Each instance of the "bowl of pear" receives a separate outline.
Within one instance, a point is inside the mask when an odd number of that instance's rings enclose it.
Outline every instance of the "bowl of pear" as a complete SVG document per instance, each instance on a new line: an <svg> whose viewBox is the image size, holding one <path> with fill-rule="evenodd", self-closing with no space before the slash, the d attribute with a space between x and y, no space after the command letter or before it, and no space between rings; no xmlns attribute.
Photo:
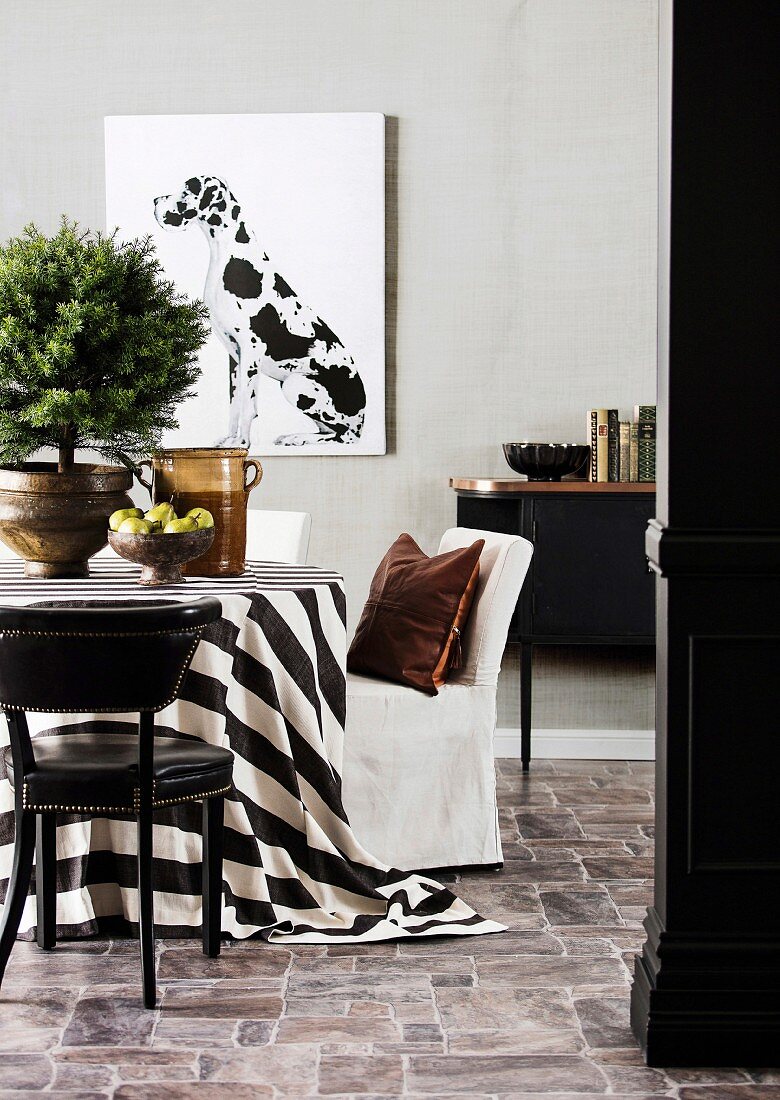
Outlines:
<svg viewBox="0 0 780 1100"><path fill-rule="evenodd" d="M145 513L138 509L126 509L113 513L109 520L108 541L114 551L121 557L142 567L138 582L142 586L157 586L184 583L180 566L205 554L212 544L215 532L213 518L205 508L193 508L184 516L178 517L170 503L159 503Z"/></svg>

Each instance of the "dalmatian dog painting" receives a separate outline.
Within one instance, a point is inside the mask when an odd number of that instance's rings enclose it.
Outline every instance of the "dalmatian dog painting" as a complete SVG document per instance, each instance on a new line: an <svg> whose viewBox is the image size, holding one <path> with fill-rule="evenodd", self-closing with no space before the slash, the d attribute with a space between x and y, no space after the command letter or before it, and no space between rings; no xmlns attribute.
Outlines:
<svg viewBox="0 0 780 1100"><path fill-rule="evenodd" d="M226 183L215 176L198 176L188 179L180 192L154 199L154 216L162 228L179 232L197 224L206 237L210 251L204 297L213 329L230 355L230 414L227 434L216 445L226 447L249 447L252 421L258 416L259 375L279 381L284 398L306 416L315 430L282 435L275 440L276 445L299 446L331 440L347 445L360 439L365 417L366 395L361 377L341 341L311 307L305 304L276 269L243 217L241 207Z"/></svg>
<svg viewBox="0 0 780 1100"><path fill-rule="evenodd" d="M241 447L258 456L337 456L385 454L385 121L382 114L357 112L334 114L120 116L105 119L107 226L117 226L121 239L151 235L164 274L186 296L205 300L211 332L197 356L201 372L196 388L176 410L177 424L161 440L164 447Z"/></svg>

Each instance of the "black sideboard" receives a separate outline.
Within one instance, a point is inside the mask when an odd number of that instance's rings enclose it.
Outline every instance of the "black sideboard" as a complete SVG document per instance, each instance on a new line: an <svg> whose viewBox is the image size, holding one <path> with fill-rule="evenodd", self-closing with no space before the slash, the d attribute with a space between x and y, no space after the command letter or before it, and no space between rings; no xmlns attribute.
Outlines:
<svg viewBox="0 0 780 1100"><path fill-rule="evenodd" d="M642 483L534 482L518 478L501 479L451 478L450 484L457 494L457 518L460 526L523 536L535 545L531 566L510 625L508 642L521 645L521 753L523 770L528 771L531 754L532 677L534 645L628 645L655 646L655 583L645 555L645 534L649 520L655 516L655 485Z"/></svg>

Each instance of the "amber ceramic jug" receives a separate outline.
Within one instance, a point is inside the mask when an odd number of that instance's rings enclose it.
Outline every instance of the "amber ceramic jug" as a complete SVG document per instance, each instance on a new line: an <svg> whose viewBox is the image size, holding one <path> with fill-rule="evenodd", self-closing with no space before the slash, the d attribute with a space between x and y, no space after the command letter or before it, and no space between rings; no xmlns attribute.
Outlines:
<svg viewBox="0 0 780 1100"><path fill-rule="evenodd" d="M177 515L184 516L191 508L202 506L214 516L215 538L208 552L182 567L182 573L192 576L236 576L245 572L246 542L246 512L249 493L260 482L263 472L259 461L248 457L248 451L242 448L228 449L182 448L161 451L140 465L150 467L151 483L139 475L139 479L150 491L155 504L165 501L171 502Z"/></svg>

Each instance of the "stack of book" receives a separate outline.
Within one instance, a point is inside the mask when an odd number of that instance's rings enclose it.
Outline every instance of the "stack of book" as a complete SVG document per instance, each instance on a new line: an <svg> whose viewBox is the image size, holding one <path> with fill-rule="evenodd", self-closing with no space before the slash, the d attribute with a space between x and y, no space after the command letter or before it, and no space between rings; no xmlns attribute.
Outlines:
<svg viewBox="0 0 780 1100"><path fill-rule="evenodd" d="M587 429L591 452L591 459L588 472L588 480L592 482L656 482L656 405L636 405L632 421L620 421L618 409L592 409L588 411Z"/></svg>

